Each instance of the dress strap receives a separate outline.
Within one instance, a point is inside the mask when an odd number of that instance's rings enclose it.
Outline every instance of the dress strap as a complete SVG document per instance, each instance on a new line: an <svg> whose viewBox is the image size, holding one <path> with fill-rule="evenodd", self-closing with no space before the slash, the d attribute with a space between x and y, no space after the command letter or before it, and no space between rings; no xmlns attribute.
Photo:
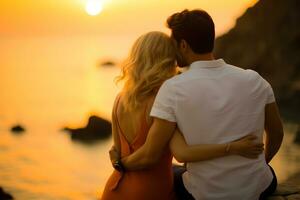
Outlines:
<svg viewBox="0 0 300 200"><path fill-rule="evenodd" d="M116 101L116 106L114 110L114 114L116 119L117 125L120 131L122 136L123 136L123 132L120 126L120 125L117 113L118 108L121 96L122 95L119 95L115 98L117 98Z"/></svg>
<svg viewBox="0 0 300 200"><path fill-rule="evenodd" d="M143 138L145 134L144 133L145 131L148 132L148 127L149 129L147 122L147 109L149 105L147 104L143 110L143 112L140 118L140 120L141 124L139 128L136 132L135 138L133 139L131 143L129 143L122 130L119 119L117 113L118 108L120 99L120 96L118 96L116 100L116 106L114 112L114 113L116 119L116 123L119 131L119 135L124 144L125 141L126 145L127 146L128 146L130 152L132 152L134 147L140 139L141 138Z"/></svg>
<svg viewBox="0 0 300 200"><path fill-rule="evenodd" d="M133 150L131 144L131 142L130 144L125 136L124 132L122 130L119 120L117 113L117 110L119 105L120 97L122 95L118 96L116 102L117 100L116 104L115 115L116 121L119 131L118 130L121 141L121 145L124 145L125 148L129 150L126 152L130 153Z"/></svg>

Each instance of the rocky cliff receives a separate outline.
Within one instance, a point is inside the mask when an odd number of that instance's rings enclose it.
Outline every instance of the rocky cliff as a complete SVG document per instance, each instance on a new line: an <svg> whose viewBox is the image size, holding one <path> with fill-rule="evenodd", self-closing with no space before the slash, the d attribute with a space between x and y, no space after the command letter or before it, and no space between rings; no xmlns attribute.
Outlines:
<svg viewBox="0 0 300 200"><path fill-rule="evenodd" d="M260 0L252 7L247 9L241 17L237 19L235 27L225 34L216 39L215 53L216 57L222 57L226 61L231 64L239 66L243 68L249 68L255 70L261 74L264 78L270 82L273 88L282 112L288 118L300 120L300 0Z"/></svg>

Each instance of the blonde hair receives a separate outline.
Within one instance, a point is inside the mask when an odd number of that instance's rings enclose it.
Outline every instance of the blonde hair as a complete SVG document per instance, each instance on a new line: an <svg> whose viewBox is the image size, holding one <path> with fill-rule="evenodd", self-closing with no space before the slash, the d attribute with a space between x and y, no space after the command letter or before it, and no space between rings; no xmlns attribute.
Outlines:
<svg viewBox="0 0 300 200"><path fill-rule="evenodd" d="M176 74L176 50L174 41L167 35L161 32L154 31L144 34L137 39L132 47L129 55L122 65L122 70L121 75L117 77L117 81L124 81L124 87L122 91L123 97L123 104L126 110L130 110L138 108L143 100L150 96L155 95L163 82Z"/></svg>

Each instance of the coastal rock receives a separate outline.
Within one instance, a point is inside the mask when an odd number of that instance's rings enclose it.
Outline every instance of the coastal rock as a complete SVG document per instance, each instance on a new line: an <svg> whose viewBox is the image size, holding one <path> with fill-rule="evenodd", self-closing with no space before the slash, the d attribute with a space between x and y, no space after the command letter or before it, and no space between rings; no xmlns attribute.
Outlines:
<svg viewBox="0 0 300 200"><path fill-rule="evenodd" d="M268 199L266 200L300 200L300 188L298 186L291 184L293 185L287 184L279 184L275 192L272 196L268 197Z"/></svg>
<svg viewBox="0 0 300 200"><path fill-rule="evenodd" d="M300 200L300 194L295 194L293 195L287 196L287 198L285 199L290 200Z"/></svg>
<svg viewBox="0 0 300 200"><path fill-rule="evenodd" d="M2 187L0 187L0 199L3 200L13 200L13 196L8 193L4 191Z"/></svg>
<svg viewBox="0 0 300 200"><path fill-rule="evenodd" d="M15 125L11 128L11 132L17 133L21 133L25 131L25 128L23 126L19 125Z"/></svg>
<svg viewBox="0 0 300 200"><path fill-rule="evenodd" d="M278 185L276 190L273 195L268 198L267 200L300 200L300 172L299 172L290 177L283 183Z"/></svg>
<svg viewBox="0 0 300 200"><path fill-rule="evenodd" d="M116 66L116 63L112 61L108 60L109 61L105 61L99 62L98 66L101 67L111 67Z"/></svg>
<svg viewBox="0 0 300 200"><path fill-rule="evenodd" d="M277 196L285 196L299 193L300 192L300 188L295 185L287 184L279 184L274 194L272 195Z"/></svg>
<svg viewBox="0 0 300 200"><path fill-rule="evenodd" d="M253 69L262 75L272 86L282 114L286 118L292 120L300 120L300 62L300 28L299 24L300 16L300 2L297 0L259 0L253 7L249 8L241 17L237 19L235 27L225 34L216 39L215 52L216 57L222 58L229 63L247 69Z"/></svg>
<svg viewBox="0 0 300 200"><path fill-rule="evenodd" d="M64 130L70 132L71 138L72 140L76 140L84 142L91 142L107 138L111 136L111 130L112 132L111 124L110 122L106 120L96 116L90 116L87 124L85 127L81 128L74 129L65 127Z"/></svg>

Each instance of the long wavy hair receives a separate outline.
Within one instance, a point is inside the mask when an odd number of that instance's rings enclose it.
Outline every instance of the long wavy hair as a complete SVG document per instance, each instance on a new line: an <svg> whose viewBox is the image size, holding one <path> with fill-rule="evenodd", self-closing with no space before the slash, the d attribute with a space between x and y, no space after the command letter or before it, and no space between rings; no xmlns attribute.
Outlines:
<svg viewBox="0 0 300 200"><path fill-rule="evenodd" d="M155 31L144 34L137 39L132 47L128 57L123 63L122 68L121 75L117 77L117 82L124 81L124 86L122 92L123 100L123 104L126 110L130 110L137 109L141 105L142 101L151 96L156 94L159 88L164 81L176 74L176 48L175 43L169 36L161 32Z"/></svg>

